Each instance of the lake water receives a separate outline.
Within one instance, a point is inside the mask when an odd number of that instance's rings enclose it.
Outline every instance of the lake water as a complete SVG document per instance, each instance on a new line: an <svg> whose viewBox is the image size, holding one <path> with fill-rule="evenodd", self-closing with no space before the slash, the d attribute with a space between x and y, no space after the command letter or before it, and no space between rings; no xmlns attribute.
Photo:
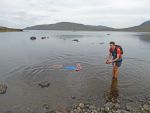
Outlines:
<svg viewBox="0 0 150 113"><path fill-rule="evenodd" d="M150 33L121 32L86 32L60 31L26 31L22 32L14 32L0 33L0 83L5 83L8 87L6 94L0 94L0 113L10 111L17 113L29 113L35 111L38 113L42 108L43 104L48 104L51 109L64 109L69 106L77 102L82 101L94 103L100 105L104 103L106 94L114 89L116 98L121 98L122 100L127 98L131 98L133 99L137 97L141 98L145 96L150 95ZM122 46L124 50L124 54L123 63L119 71L119 77L118 82L113 83L111 79L112 77L111 70L113 65L107 65L104 63L107 55L108 54L109 44L110 41L114 41L118 44ZM75 65L79 62L83 68L79 71L74 71L64 69L65 66ZM50 82L50 86L45 88L38 87L38 83L45 81ZM38 38L35 40L30 40L30 36L35 36ZM50 37L45 39L41 39L42 36ZM71 41L78 38L79 42Z"/></svg>

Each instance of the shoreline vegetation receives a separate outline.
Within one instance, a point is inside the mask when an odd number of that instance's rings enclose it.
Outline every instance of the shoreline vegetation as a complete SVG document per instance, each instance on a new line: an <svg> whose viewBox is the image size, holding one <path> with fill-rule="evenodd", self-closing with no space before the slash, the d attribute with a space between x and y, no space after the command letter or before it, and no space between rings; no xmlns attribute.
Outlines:
<svg viewBox="0 0 150 113"><path fill-rule="evenodd" d="M21 29L16 29L12 28L0 27L0 32L13 32L20 31L24 31Z"/></svg>

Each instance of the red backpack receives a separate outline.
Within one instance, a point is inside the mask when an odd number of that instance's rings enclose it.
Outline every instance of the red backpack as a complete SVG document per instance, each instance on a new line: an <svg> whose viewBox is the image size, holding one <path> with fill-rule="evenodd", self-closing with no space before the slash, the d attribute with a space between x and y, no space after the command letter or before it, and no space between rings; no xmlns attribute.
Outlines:
<svg viewBox="0 0 150 113"><path fill-rule="evenodd" d="M124 53L122 47L119 45L115 45L116 48L115 49L116 53L118 48L121 50L121 54L123 54Z"/></svg>

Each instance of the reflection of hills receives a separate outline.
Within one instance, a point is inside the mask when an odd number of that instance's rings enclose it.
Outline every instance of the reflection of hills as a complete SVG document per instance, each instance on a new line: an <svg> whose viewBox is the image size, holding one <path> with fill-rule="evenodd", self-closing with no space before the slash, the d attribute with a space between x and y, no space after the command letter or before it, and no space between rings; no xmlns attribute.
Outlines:
<svg viewBox="0 0 150 113"><path fill-rule="evenodd" d="M139 35L139 38L141 41L150 42L150 35Z"/></svg>

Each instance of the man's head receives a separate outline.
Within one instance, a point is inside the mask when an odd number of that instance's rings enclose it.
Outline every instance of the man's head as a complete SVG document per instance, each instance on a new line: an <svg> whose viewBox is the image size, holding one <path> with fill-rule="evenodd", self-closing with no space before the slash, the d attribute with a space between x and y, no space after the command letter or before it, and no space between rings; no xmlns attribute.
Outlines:
<svg viewBox="0 0 150 113"><path fill-rule="evenodd" d="M114 49L115 47L115 42L110 41L112 42L108 43L110 44L110 48Z"/></svg>

